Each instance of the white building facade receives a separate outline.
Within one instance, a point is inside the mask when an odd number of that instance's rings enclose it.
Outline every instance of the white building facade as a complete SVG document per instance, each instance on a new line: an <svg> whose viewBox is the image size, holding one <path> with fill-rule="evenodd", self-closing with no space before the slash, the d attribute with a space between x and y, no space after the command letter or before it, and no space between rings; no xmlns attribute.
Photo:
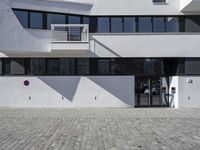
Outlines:
<svg viewBox="0 0 200 150"><path fill-rule="evenodd" d="M199 48L200 36L200 0L91 0L0 0L0 106L25 107L172 107L176 108L189 107L200 107L200 52Z"/></svg>

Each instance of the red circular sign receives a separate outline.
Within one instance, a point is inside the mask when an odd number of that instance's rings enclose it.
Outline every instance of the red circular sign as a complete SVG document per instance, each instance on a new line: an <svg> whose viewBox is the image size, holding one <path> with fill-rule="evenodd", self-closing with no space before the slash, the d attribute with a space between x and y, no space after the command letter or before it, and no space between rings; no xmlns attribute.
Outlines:
<svg viewBox="0 0 200 150"><path fill-rule="evenodd" d="M27 80L25 80L24 83L25 86L27 86L31 83Z"/></svg>

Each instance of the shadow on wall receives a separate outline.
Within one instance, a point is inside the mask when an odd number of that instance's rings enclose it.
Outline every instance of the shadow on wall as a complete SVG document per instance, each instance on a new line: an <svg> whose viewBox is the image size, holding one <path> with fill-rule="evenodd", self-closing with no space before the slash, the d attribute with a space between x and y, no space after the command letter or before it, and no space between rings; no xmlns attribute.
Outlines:
<svg viewBox="0 0 200 150"><path fill-rule="evenodd" d="M101 46L106 50L113 54L113 55L117 57L122 57L120 55L110 48L101 42L94 38L91 39L94 41L94 51L96 54L96 49L95 44L97 44Z"/></svg>
<svg viewBox="0 0 200 150"><path fill-rule="evenodd" d="M101 87L105 90L113 95L125 103L131 106L133 106L133 102L134 88L134 81L131 85L130 80L122 80L127 77L123 77L123 79L119 79L120 77L112 79L112 82L110 82L112 77L110 77L104 76L99 78L90 76L89 79ZM129 78L128 76L127 78Z"/></svg>
<svg viewBox="0 0 200 150"><path fill-rule="evenodd" d="M60 94L66 98L70 101L72 102L73 100L73 98L76 92L78 85L80 81L80 77L74 77L70 80L71 79L65 80L66 77L46 77L41 76L39 77L38 77L41 81L45 83Z"/></svg>
<svg viewBox="0 0 200 150"><path fill-rule="evenodd" d="M134 83L130 83L130 77L121 77L101 76L103 77L95 76L88 76L87 79L91 80L88 82L92 82L94 83L98 86L102 88L104 90L117 98L123 102L131 106L133 106L134 94ZM53 89L66 98L70 101L72 102L75 95L77 91L79 84L85 84L85 82L79 82L81 81L81 77L76 76L62 77L56 76L58 77L46 77L40 76L39 79ZM87 87L86 86L84 93L88 98L90 97L89 94L94 90Z"/></svg>

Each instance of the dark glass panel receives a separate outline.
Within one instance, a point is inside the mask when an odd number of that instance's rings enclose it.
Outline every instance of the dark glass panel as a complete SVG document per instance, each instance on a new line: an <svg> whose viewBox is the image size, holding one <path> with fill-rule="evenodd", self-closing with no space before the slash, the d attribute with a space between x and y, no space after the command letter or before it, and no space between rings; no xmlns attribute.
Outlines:
<svg viewBox="0 0 200 150"><path fill-rule="evenodd" d="M179 21L178 17L167 17L166 20L166 28L167 32L179 32Z"/></svg>
<svg viewBox="0 0 200 150"><path fill-rule="evenodd" d="M200 17L198 16L187 16L185 22L185 31L188 32L200 32Z"/></svg>
<svg viewBox="0 0 200 150"><path fill-rule="evenodd" d="M165 21L164 17L153 17L153 31L156 32L164 32L165 30Z"/></svg>
<svg viewBox="0 0 200 150"><path fill-rule="evenodd" d="M58 59L46 59L46 64L47 62L46 66L47 68L46 69L47 71L47 75L58 75L59 73L59 63Z"/></svg>
<svg viewBox="0 0 200 150"><path fill-rule="evenodd" d="M136 32L136 24L135 17L124 17L124 32Z"/></svg>
<svg viewBox="0 0 200 150"><path fill-rule="evenodd" d="M43 27L43 14L42 13L34 12L30 12L30 28L38 28L42 29Z"/></svg>
<svg viewBox="0 0 200 150"><path fill-rule="evenodd" d="M85 58L80 58L79 60L78 58L77 68L78 74L81 75L85 75L89 74L89 59Z"/></svg>
<svg viewBox="0 0 200 150"><path fill-rule="evenodd" d="M101 32L103 33L104 32L110 32L110 28L109 17L99 17L98 20L98 32L102 33Z"/></svg>
<svg viewBox="0 0 200 150"><path fill-rule="evenodd" d="M49 13L48 15L47 13L47 28L50 29L51 29L51 24L66 24L66 22L65 15L61 14L53 14Z"/></svg>
<svg viewBox="0 0 200 150"><path fill-rule="evenodd" d="M71 59L61 58L60 61L60 74L63 75L74 75L75 73L75 62L73 58Z"/></svg>
<svg viewBox="0 0 200 150"><path fill-rule="evenodd" d="M111 20L111 32L122 32L122 18L120 17L112 17Z"/></svg>
<svg viewBox="0 0 200 150"><path fill-rule="evenodd" d="M200 59L196 58L192 58L192 59L187 58L185 61L185 74L198 75L200 75Z"/></svg>
<svg viewBox="0 0 200 150"><path fill-rule="evenodd" d="M3 59L3 74L8 75L10 75L10 70L11 72L10 65L10 59Z"/></svg>
<svg viewBox="0 0 200 150"><path fill-rule="evenodd" d="M0 59L0 76L2 73L2 59Z"/></svg>
<svg viewBox="0 0 200 150"><path fill-rule="evenodd" d="M88 24L89 25L90 24L90 20L89 17L83 17L83 24Z"/></svg>
<svg viewBox="0 0 200 150"><path fill-rule="evenodd" d="M9 72L13 75L21 75L25 74L25 64L24 59L23 59L17 58L19 59L11 59L10 66L10 67L11 72Z"/></svg>
<svg viewBox="0 0 200 150"><path fill-rule="evenodd" d="M109 59L99 59L98 62L98 74L109 74L110 72L110 63Z"/></svg>
<svg viewBox="0 0 200 150"><path fill-rule="evenodd" d="M80 24L80 17L78 16L68 16L68 24Z"/></svg>
<svg viewBox="0 0 200 150"><path fill-rule="evenodd" d="M22 25L23 27L27 28L28 26L28 12L27 11L15 10L14 11L18 19Z"/></svg>
<svg viewBox="0 0 200 150"><path fill-rule="evenodd" d="M152 32L152 24L151 17L139 17L139 32Z"/></svg>
<svg viewBox="0 0 200 150"><path fill-rule="evenodd" d="M35 59L30 59L30 70L31 74L36 75L45 75L46 74L45 70L46 72L46 68L45 59L43 58L39 58Z"/></svg>

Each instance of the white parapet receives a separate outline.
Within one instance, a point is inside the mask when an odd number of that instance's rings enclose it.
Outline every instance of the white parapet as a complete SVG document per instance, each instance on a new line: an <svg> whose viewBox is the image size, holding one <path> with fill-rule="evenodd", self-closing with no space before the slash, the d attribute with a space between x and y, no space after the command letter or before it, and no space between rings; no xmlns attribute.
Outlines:
<svg viewBox="0 0 200 150"><path fill-rule="evenodd" d="M72 51L72 50L76 51L80 51L85 50L83 51L89 50L89 28L87 24L52 24L51 27L51 35L52 33L51 42L51 50L54 51L59 51L68 50Z"/></svg>

